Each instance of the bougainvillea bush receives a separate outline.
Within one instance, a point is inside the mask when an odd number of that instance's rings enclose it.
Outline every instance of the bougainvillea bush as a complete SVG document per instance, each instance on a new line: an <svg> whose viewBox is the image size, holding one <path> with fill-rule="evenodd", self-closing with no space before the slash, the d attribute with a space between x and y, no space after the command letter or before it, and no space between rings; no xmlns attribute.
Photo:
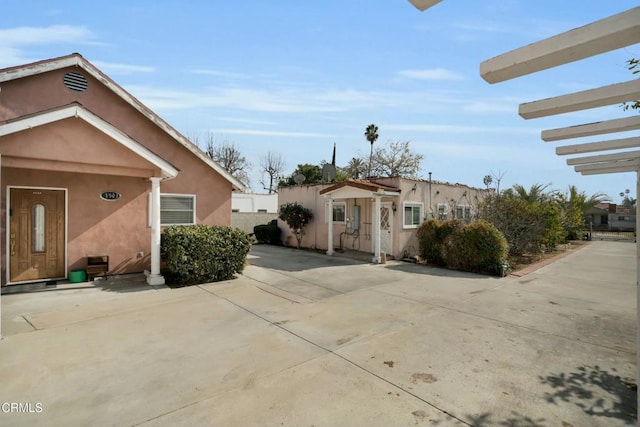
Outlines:
<svg viewBox="0 0 640 427"><path fill-rule="evenodd" d="M297 240L297 248L300 249L302 237L304 233L304 228L313 218L313 214L310 209L304 207L297 203L286 203L288 204L281 205L279 218L287 224L293 231Z"/></svg>

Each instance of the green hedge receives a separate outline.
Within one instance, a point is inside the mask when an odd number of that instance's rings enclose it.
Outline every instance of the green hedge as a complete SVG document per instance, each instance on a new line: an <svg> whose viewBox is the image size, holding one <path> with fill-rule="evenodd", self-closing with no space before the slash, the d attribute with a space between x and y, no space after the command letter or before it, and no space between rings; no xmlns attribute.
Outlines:
<svg viewBox="0 0 640 427"><path fill-rule="evenodd" d="M168 272L168 277L174 284L191 285L231 279L243 270L247 255L251 247L251 242L248 234L241 230L229 227L198 225L166 227L162 236L162 248L166 268Z"/></svg>
<svg viewBox="0 0 640 427"><path fill-rule="evenodd" d="M268 224L262 225L258 225L254 227L254 235L256 239L259 243L266 243L274 245L281 245L281 229L277 225L277 220L273 220Z"/></svg>
<svg viewBox="0 0 640 427"><path fill-rule="evenodd" d="M481 273L504 276L509 268L506 260L508 251L508 246L504 237L495 226L485 221L475 221L455 230L445 241L444 259L447 266L460 270Z"/></svg>
<svg viewBox="0 0 640 427"><path fill-rule="evenodd" d="M504 236L496 227L485 221L478 221L466 224L454 220L442 221L434 219L429 219L422 224L418 230L417 236L419 241L420 255L427 263L466 271L491 274L501 276L505 275L508 270L508 264L507 260L508 246Z"/></svg>
<svg viewBox="0 0 640 427"><path fill-rule="evenodd" d="M444 253L445 249L444 245L447 238L461 225L459 221L453 220L442 221L435 219L428 219L420 226L417 232L417 236L419 241L419 249L421 258L430 264L442 266L446 265Z"/></svg>

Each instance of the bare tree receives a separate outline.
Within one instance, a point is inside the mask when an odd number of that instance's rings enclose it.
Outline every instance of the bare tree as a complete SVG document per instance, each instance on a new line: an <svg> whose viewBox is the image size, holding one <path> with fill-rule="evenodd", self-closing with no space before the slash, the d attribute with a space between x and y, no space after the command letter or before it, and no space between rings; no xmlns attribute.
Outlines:
<svg viewBox="0 0 640 427"><path fill-rule="evenodd" d="M192 142L201 147L204 145L204 151L208 156L222 167L230 174L248 187L250 184L249 171L252 165L240 151L233 142L225 140L220 143L217 143L212 132L205 135L203 144L201 145L199 136L195 135L191 137Z"/></svg>
<svg viewBox="0 0 640 427"><path fill-rule="evenodd" d="M260 159L260 164L262 172L263 172L261 182L263 189L268 190L269 194L277 193L277 187L279 178L284 170L285 164L279 152L269 151ZM268 176L268 186L264 177L264 176L265 172Z"/></svg>
<svg viewBox="0 0 640 427"><path fill-rule="evenodd" d="M496 182L496 193L500 195L500 184L506 172L507 171L503 172L499 169L497 173L491 171L490 177L492 178L492 182Z"/></svg>
<svg viewBox="0 0 640 427"><path fill-rule="evenodd" d="M391 141L385 146L380 147L374 152L373 156L372 167L374 176L392 176L417 177L423 159L423 155L416 152L411 149L409 141Z"/></svg>

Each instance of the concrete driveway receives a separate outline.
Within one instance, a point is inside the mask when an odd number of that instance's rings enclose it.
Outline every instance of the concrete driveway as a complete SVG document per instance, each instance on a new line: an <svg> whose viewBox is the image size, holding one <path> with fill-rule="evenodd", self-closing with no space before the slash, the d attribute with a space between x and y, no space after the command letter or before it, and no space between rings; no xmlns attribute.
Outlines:
<svg viewBox="0 0 640 427"><path fill-rule="evenodd" d="M253 426L337 426L622 426L635 424L636 394L628 385L635 382L636 326L635 244L620 242L595 242L526 276L500 279L401 263L374 265L279 247L254 246L244 275L232 281L179 289L149 289L143 285L106 291L95 288L2 296L3 339L0 343L0 425L34 425ZM21 403L33 413L8 411L10 402Z"/></svg>

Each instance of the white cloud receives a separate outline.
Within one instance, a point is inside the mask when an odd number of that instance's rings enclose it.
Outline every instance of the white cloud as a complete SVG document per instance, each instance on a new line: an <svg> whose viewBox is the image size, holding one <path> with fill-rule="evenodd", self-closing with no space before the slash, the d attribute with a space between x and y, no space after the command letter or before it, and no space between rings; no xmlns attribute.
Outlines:
<svg viewBox="0 0 640 427"><path fill-rule="evenodd" d="M221 117L220 116L212 118L217 121L227 122L242 123L250 124L269 125L276 125L277 123L272 121L237 118L229 117Z"/></svg>
<svg viewBox="0 0 640 427"><path fill-rule="evenodd" d="M65 43L75 44L93 38L93 33L83 26L55 25L47 27L19 27L7 29L0 29L0 46L20 46Z"/></svg>
<svg viewBox="0 0 640 427"><path fill-rule="evenodd" d="M241 135L264 136L293 137L303 137L320 138L335 137L334 135L315 133L303 132L281 131L260 130L254 129L241 129L219 128L215 128L210 130L218 134L232 134Z"/></svg>
<svg viewBox="0 0 640 427"><path fill-rule="evenodd" d="M249 75L245 74L225 71L208 69L192 69L188 72L195 74L206 75L224 78L233 79L249 79L250 77Z"/></svg>
<svg viewBox="0 0 640 427"><path fill-rule="evenodd" d="M498 134L503 133L539 135L540 129L534 128L513 126L509 127L505 126L468 126L451 124L443 125L415 124L384 124L385 129L401 131L408 131L424 133L456 133L463 134L486 133L494 133Z"/></svg>
<svg viewBox="0 0 640 427"><path fill-rule="evenodd" d="M411 70L403 70L398 72L398 75L409 78L421 80L463 80L464 78L462 75L453 71L442 68L433 68L435 69Z"/></svg>
<svg viewBox="0 0 640 427"><path fill-rule="evenodd" d="M120 74L143 73L148 73L155 72L155 67L149 66L145 66L129 64L114 63L99 61L92 61L93 64L108 74Z"/></svg>
<svg viewBox="0 0 640 427"><path fill-rule="evenodd" d="M46 45L67 44L75 46L79 44L98 44L93 38L92 32L84 26L55 25L47 27L20 27L4 29L0 29L0 67L13 66L45 59L41 57L32 58L26 52L25 48L29 46L39 46Z"/></svg>
<svg viewBox="0 0 640 427"><path fill-rule="evenodd" d="M175 90L142 85L132 85L127 87L130 92L154 110L173 110L212 107L221 107L249 111L280 113L337 113L358 110L371 110L377 108L401 108L408 107L414 110L442 109L444 104L452 104L451 98L427 93L388 91L366 91L348 88L342 89L315 87L267 87L263 88L212 86L197 92ZM430 99L432 103L426 104L424 99Z"/></svg>
<svg viewBox="0 0 640 427"><path fill-rule="evenodd" d="M480 114L503 113L517 114L519 102L518 101L512 100L494 100L490 101L474 101L464 105L461 110L470 113Z"/></svg>

